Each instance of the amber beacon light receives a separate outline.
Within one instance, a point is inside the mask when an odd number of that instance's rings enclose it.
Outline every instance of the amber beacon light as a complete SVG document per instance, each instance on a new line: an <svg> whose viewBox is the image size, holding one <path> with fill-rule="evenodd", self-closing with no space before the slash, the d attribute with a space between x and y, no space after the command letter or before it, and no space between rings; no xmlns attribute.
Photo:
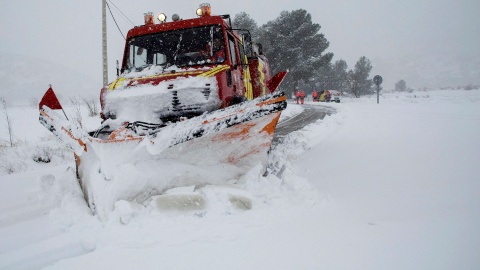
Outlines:
<svg viewBox="0 0 480 270"><path fill-rule="evenodd" d="M154 24L153 13L154 12L146 12L148 13L144 13L144 15L145 25L149 25Z"/></svg>
<svg viewBox="0 0 480 270"><path fill-rule="evenodd" d="M197 9L196 14L201 17L208 16L210 16L211 8L209 3L204 3L199 5L201 6Z"/></svg>

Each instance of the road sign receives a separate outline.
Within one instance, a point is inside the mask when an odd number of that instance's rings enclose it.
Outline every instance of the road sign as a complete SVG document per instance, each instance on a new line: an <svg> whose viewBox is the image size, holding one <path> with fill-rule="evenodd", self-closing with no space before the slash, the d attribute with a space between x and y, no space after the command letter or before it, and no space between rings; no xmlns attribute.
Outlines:
<svg viewBox="0 0 480 270"><path fill-rule="evenodd" d="M379 104L379 100L380 84L381 84L383 80L381 76L380 75L376 75L373 79L373 81L376 85L377 95L377 104Z"/></svg>

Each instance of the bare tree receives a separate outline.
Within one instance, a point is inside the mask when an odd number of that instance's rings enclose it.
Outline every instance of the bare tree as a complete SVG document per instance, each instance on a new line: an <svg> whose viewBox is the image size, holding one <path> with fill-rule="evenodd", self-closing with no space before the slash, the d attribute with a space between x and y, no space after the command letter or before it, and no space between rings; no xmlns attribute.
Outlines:
<svg viewBox="0 0 480 270"><path fill-rule="evenodd" d="M81 127L82 127L82 123L81 106L81 102L78 97L71 97L69 100L73 108L73 116L70 117L70 120L71 119Z"/></svg>
<svg viewBox="0 0 480 270"><path fill-rule="evenodd" d="M9 117L7 109L6 100L2 97L0 97L0 101L2 104L4 110L4 114L6 119L6 125L9 135L10 146L12 147L13 146L12 135L12 119Z"/></svg>
<svg viewBox="0 0 480 270"><path fill-rule="evenodd" d="M86 105L88 109L89 115L91 117L95 116L99 114L99 105L96 100L92 98L92 99L83 98L83 100Z"/></svg>

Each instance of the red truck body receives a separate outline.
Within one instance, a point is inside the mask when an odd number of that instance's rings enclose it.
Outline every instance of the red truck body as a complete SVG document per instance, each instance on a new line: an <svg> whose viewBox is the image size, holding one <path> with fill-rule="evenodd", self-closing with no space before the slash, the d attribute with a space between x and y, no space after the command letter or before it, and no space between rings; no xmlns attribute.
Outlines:
<svg viewBox="0 0 480 270"><path fill-rule="evenodd" d="M206 16L198 18L135 27L128 32L121 69L121 75L113 82L102 89L100 97L103 119L116 119L124 107L151 106L151 117L133 119L132 113L123 115L126 121L145 121L154 122L177 121L181 118L188 118L271 93L266 83L272 78L267 59L253 42L242 33L232 29L227 20L229 16ZM121 100L114 91L136 91L141 86L159 87L149 92L147 103L133 102L135 94L121 94L125 97ZM214 46L221 48L223 57L213 60ZM158 91L154 96L150 92ZM185 81L191 79L191 84Z"/></svg>

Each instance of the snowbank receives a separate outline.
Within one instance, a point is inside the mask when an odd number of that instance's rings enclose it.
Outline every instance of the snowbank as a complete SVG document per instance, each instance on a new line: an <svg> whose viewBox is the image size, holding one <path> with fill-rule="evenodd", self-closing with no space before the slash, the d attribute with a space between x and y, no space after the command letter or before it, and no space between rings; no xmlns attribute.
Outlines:
<svg viewBox="0 0 480 270"><path fill-rule="evenodd" d="M59 269L150 268L246 269L477 269L480 265L476 251L480 249L480 202L479 197L480 155L480 90L467 91L438 91L383 94L378 105L375 96L356 99L344 98L340 104L309 103L309 105L334 107L338 112L289 135L271 153L271 174L263 176L260 168L256 167L238 179L252 200L252 209L247 211L232 207L220 190L211 189L204 192L212 203L206 210L185 212L163 212L153 207L143 207L119 200L107 221L102 222L90 215L80 195L74 172L63 163L42 165L20 173L0 176L2 187L0 225L0 268L11 269L32 268ZM297 114L303 108L290 103L282 118ZM177 170L188 170L171 161L171 175Z"/></svg>

